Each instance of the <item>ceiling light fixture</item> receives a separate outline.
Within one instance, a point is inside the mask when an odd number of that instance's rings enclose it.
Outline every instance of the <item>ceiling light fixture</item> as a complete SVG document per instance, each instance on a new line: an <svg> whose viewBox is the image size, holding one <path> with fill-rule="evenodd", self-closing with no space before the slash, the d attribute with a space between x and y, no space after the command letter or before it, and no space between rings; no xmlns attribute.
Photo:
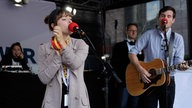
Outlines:
<svg viewBox="0 0 192 108"><path fill-rule="evenodd" d="M76 11L77 13L76 9L69 6L64 7L65 10L69 12L73 15L76 15Z"/></svg>
<svg viewBox="0 0 192 108"><path fill-rule="evenodd" d="M22 7L22 6L27 4L29 1L30 0L11 0L16 7Z"/></svg>

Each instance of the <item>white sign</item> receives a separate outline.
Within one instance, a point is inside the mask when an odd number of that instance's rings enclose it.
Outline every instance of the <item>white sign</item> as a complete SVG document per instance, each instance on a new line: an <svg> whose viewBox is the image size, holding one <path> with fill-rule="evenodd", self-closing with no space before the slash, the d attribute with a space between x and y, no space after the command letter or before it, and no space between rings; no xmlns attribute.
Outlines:
<svg viewBox="0 0 192 108"><path fill-rule="evenodd" d="M24 53L27 58L28 64L32 69L32 71L36 73L37 72L36 67L36 55L37 49L41 43L48 42L51 38L51 33L48 28L48 27L49 26L44 23L44 18L48 15L49 15L52 10L56 8L56 7L55 3L51 2L43 1L31 1L27 4L22 7L15 7L11 1L9 0L0 0L0 29L0 58L1 61L2 57L10 46L11 46L11 44L16 42L20 42L23 48Z"/></svg>

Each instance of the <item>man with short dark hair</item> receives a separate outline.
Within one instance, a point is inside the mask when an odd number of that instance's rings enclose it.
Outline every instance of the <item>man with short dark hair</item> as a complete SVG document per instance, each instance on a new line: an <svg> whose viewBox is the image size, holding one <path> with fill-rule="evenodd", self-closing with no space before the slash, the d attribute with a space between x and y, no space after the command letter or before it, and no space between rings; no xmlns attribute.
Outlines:
<svg viewBox="0 0 192 108"><path fill-rule="evenodd" d="M160 108L173 108L174 101L175 95L175 87L174 70L169 71L169 69L157 69L159 73L163 70L166 72L166 75L162 74L160 78L164 77L165 75L165 81L163 80L162 86L160 83L158 86L151 86L151 88L149 85L155 84L159 81L158 77L152 78L153 74L148 71L147 70L138 60L137 55L142 49L144 53L144 62L148 62L159 59L162 60L162 63L165 62L166 66L180 64L179 67L180 70L184 70L188 69L188 66L184 64L184 44L183 37L179 34L174 32L173 34L171 27L175 21L175 19L176 13L174 8L170 6L165 6L159 11L158 18L158 23L159 23L157 28L146 31L138 40L135 46L130 50L129 55L130 60L139 74L140 83L141 82L145 85L150 87L145 92L139 96L139 108L157 108L159 101L159 104ZM158 64L156 63L154 62L154 64ZM153 80L156 79L157 78L157 80ZM153 66L148 66L151 67Z"/></svg>

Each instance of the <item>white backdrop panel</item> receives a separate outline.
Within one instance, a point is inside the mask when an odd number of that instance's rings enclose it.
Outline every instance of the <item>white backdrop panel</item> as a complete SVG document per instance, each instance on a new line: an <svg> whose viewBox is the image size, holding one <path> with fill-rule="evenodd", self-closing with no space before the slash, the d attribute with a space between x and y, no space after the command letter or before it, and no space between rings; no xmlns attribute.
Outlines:
<svg viewBox="0 0 192 108"><path fill-rule="evenodd" d="M0 0L0 29L0 38L1 36L0 43L0 47L4 50L2 51L1 49L1 53L5 54L5 51L6 47L10 47L11 44L15 42L19 42L21 43L23 48L30 49L32 49L35 53L33 59L36 60L36 54L38 46L42 43L50 40L51 36L51 32L49 31L48 26L44 23L44 19L52 10L56 8L56 7L55 3L51 2L43 1L32 1L32 0L27 4L22 7L16 7L12 4L11 0ZM36 68L36 64L34 63L29 59L28 58L28 62L29 66L32 66L33 72L37 72ZM2 59L2 55L0 55L0 60Z"/></svg>

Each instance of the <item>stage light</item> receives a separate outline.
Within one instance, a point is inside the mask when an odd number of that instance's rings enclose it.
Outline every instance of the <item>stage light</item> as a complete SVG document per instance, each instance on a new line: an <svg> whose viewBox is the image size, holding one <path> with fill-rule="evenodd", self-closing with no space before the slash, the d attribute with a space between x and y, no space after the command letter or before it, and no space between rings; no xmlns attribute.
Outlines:
<svg viewBox="0 0 192 108"><path fill-rule="evenodd" d="M76 11L77 13L76 9L73 9L73 15L76 15Z"/></svg>
<svg viewBox="0 0 192 108"><path fill-rule="evenodd" d="M72 12L72 8L68 6L64 9L70 12L71 13Z"/></svg>
<svg viewBox="0 0 192 108"><path fill-rule="evenodd" d="M110 59L110 55L108 54L103 54L105 55L101 56L101 59L105 61L109 60Z"/></svg>
<svg viewBox="0 0 192 108"><path fill-rule="evenodd" d="M21 3L23 1L21 0L13 0L17 3Z"/></svg>
<svg viewBox="0 0 192 108"><path fill-rule="evenodd" d="M73 15L76 15L76 11L77 13L76 9L69 6L67 6L66 5L65 10L69 12Z"/></svg>
<svg viewBox="0 0 192 108"><path fill-rule="evenodd" d="M21 7L29 2L29 0L11 0L16 7Z"/></svg>

